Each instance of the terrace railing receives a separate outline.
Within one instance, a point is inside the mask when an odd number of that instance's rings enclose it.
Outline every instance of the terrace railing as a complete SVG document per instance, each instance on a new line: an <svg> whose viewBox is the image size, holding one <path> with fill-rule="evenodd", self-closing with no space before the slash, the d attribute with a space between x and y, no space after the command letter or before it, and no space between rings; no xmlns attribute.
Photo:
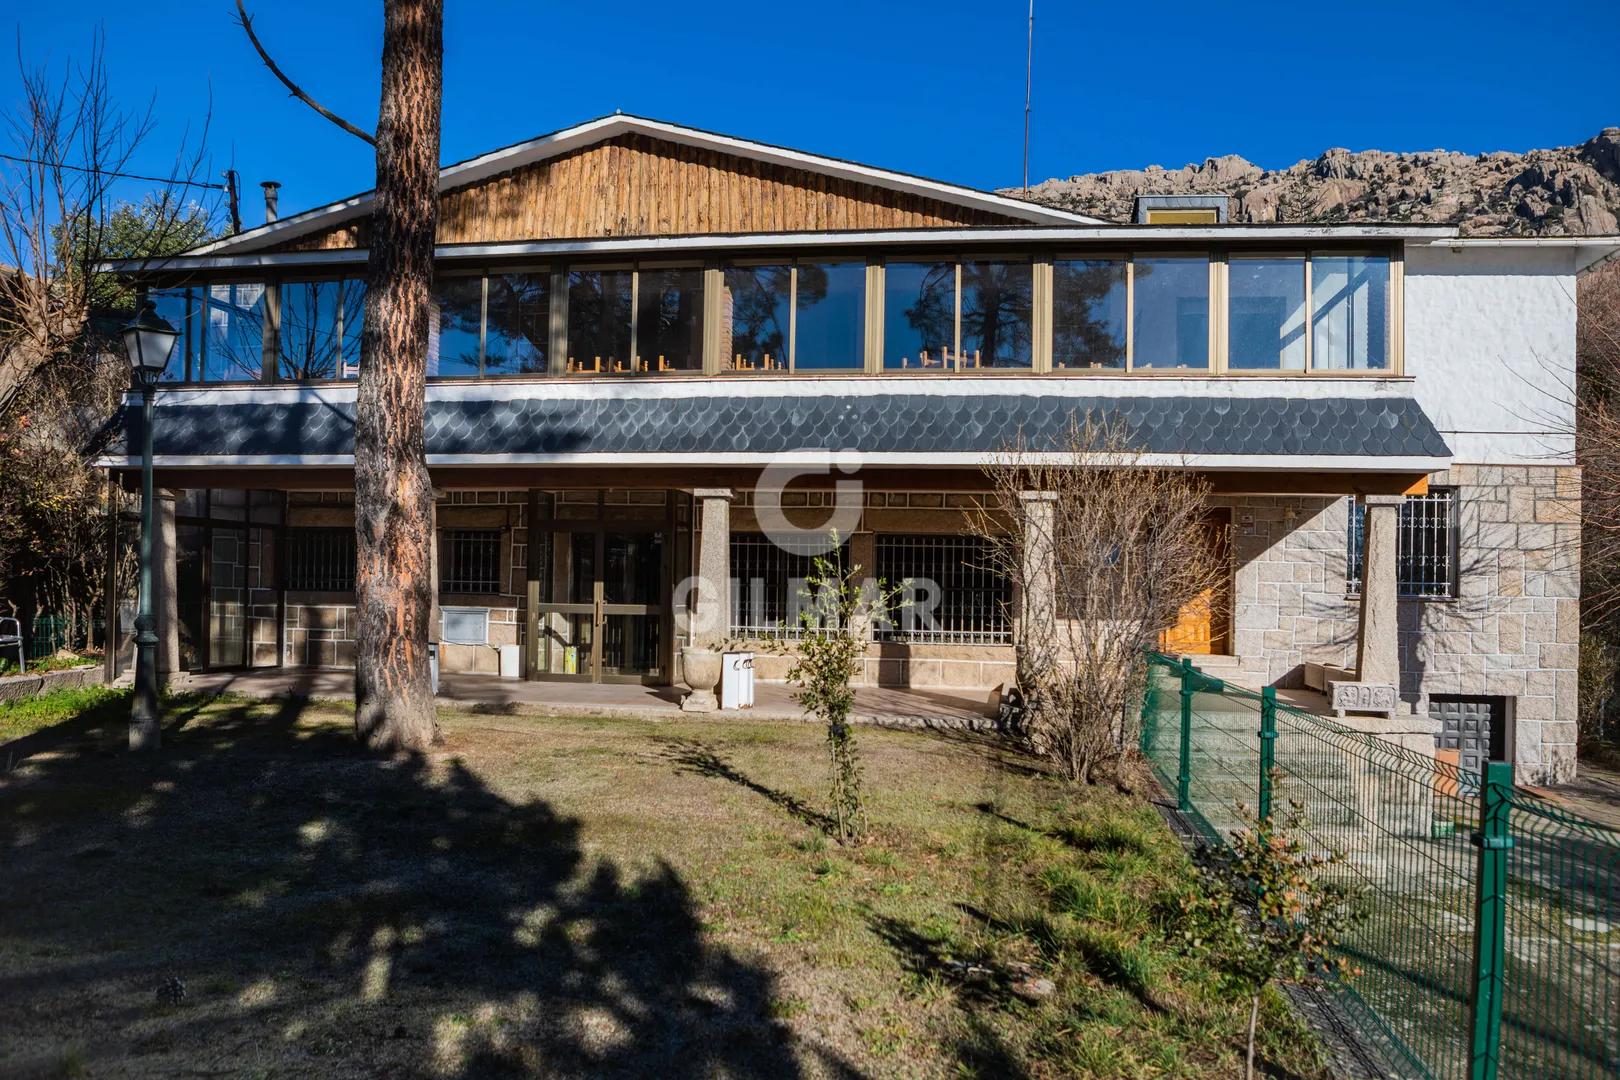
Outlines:
<svg viewBox="0 0 1620 1080"><path fill-rule="evenodd" d="M1620 1071L1620 832L1564 811L1514 784L1512 765L1492 761L1481 775L1438 759L1428 752L1279 702L1274 690L1251 691L1209 676L1190 663L1151 653L1142 711L1141 750L1188 823L1209 842L1222 842L1241 824L1240 805L1264 817L1285 801L1301 803L1312 843L1345 856L1335 869L1365 894L1370 914L1343 947L1357 975L1330 988L1367 1043L1380 1050L1390 1071L1403 1076L1456 1078L1613 1076Z"/></svg>

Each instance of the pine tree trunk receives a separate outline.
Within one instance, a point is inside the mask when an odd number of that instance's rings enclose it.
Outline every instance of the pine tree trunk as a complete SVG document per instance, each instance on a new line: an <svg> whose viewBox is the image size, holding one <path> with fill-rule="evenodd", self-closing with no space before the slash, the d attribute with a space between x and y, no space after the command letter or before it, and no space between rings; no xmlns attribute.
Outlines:
<svg viewBox="0 0 1620 1080"><path fill-rule="evenodd" d="M355 654L356 730L360 739L373 750L419 750L438 740L429 669L428 635L431 606L430 527L433 493L424 455L425 372L436 219L442 73L442 0L385 0L380 113L376 137L376 192L368 268L362 363L357 393L355 443L356 598L358 607Z"/></svg>

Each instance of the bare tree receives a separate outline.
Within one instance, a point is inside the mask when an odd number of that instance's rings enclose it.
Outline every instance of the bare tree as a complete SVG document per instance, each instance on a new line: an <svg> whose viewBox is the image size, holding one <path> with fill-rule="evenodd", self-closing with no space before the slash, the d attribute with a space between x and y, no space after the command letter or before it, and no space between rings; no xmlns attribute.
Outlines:
<svg viewBox="0 0 1620 1080"><path fill-rule="evenodd" d="M379 121L375 137L322 106L280 68L260 42L242 0L237 0L238 20L264 63L295 97L344 130L375 147L376 177L355 432L356 602L356 732L373 750L419 750L439 740L430 676L428 638L431 610L431 532L433 493L425 457L424 426L426 362L436 220L442 86L442 0L385 0Z"/></svg>
<svg viewBox="0 0 1620 1080"><path fill-rule="evenodd" d="M985 509L972 518L972 531L986 541L990 561L1013 583L1019 606L1015 635L1024 735L1071 780L1092 782L1099 767L1115 762L1133 742L1134 704L1139 701L1146 673L1145 651L1190 608L1211 603L1226 576L1209 507L1207 483L1186 469L1147 463L1120 424L1088 416L1074 419L1056 445L1031 448L1021 439L985 469L992 493Z"/></svg>
<svg viewBox="0 0 1620 1080"><path fill-rule="evenodd" d="M1577 459L1582 468L1582 521L1583 623L1590 627L1607 627L1609 639L1620 635L1620 627L1613 625L1620 614L1620 265L1612 265L1589 275L1579 283L1577 310L1577 391L1574 404Z"/></svg>
<svg viewBox="0 0 1620 1080"><path fill-rule="evenodd" d="M205 162L206 116L196 146L182 135L167 176L134 175L131 164L153 136L152 108L120 108L108 81L99 34L82 62L58 71L19 59L21 99L4 121L0 179L0 269L0 473L0 575L8 601L24 612L47 610L69 619L68 640L83 644L104 588L109 533L105 483L89 464L129 382L129 368L113 330L133 312L133 291L98 267L109 258L161 258L207 239L214 230L208 183L198 180Z"/></svg>

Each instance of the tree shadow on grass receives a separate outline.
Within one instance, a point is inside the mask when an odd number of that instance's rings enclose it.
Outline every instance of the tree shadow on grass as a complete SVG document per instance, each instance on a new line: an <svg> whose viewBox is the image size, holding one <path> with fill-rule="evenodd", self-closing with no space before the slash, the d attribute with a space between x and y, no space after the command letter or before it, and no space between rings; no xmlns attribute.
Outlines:
<svg viewBox="0 0 1620 1080"><path fill-rule="evenodd" d="M691 891L675 869L652 854L634 871L585 854L581 822L538 800L511 801L451 754L378 760L358 753L346 715L289 698L278 704L226 703L167 728L163 750L142 756L121 752L121 718L88 718L0 781L0 1031L0 1074L33 1076L75 1067L169 1074L289 1072L317 1075L795 1077L801 1070L789 1033L768 1015L776 984L772 972L705 940Z"/></svg>
<svg viewBox="0 0 1620 1080"><path fill-rule="evenodd" d="M682 771L705 777L725 780L759 795L776 805L807 826L822 831L831 831L836 825L830 816L815 810L797 797L762 784L739 770L721 753L710 745L692 739L672 738L663 740L666 756Z"/></svg>

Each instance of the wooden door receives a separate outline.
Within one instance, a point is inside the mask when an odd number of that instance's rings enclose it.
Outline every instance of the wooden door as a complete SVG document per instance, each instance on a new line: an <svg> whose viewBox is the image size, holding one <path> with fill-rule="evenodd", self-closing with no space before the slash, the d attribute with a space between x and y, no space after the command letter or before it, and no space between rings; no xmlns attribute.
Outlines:
<svg viewBox="0 0 1620 1080"><path fill-rule="evenodd" d="M1225 655L1230 654L1231 592L1231 563L1227 540L1230 527L1230 511L1222 509L1211 513L1205 524L1205 537L1223 571L1222 579L1217 585L1183 607L1175 624L1161 632L1160 641L1164 651L1178 654Z"/></svg>

